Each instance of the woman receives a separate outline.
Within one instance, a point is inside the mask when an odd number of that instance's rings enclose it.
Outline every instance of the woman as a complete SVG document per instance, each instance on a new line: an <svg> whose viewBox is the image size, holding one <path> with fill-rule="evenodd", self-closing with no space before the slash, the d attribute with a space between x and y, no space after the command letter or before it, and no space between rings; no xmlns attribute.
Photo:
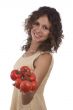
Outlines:
<svg viewBox="0 0 73 110"><path fill-rule="evenodd" d="M57 52L58 48L60 45L62 41L63 35L61 20L59 13L56 9L50 7L44 6L42 7L41 7L37 10L33 12L32 13L25 21L25 30L27 31L28 35L27 41L26 45L24 45L22 46L22 50L25 50L25 52L17 61L14 66L15 69L19 69L21 66L25 65L31 67L34 72L35 73L38 85L38 87L36 91L32 92L24 93L20 92L17 88L14 87L14 89L13 93L11 106L10 110L47 110L44 99L43 94L44 88L51 71L51 70L53 66L53 52Z"/></svg>

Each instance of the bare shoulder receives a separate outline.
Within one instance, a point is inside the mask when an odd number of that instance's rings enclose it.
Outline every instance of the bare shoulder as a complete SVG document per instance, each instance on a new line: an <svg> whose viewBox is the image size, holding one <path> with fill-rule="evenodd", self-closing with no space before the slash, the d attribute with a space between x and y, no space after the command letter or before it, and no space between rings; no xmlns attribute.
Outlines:
<svg viewBox="0 0 73 110"><path fill-rule="evenodd" d="M39 61L41 59L46 60L50 60L51 62L52 58L52 55L51 54L46 52L47 53L44 53L39 56Z"/></svg>
<svg viewBox="0 0 73 110"><path fill-rule="evenodd" d="M36 60L35 65L35 66L39 66L40 64L43 65L41 64L45 65L48 65L49 66L52 60L52 55L50 53L46 52L40 55L39 56Z"/></svg>

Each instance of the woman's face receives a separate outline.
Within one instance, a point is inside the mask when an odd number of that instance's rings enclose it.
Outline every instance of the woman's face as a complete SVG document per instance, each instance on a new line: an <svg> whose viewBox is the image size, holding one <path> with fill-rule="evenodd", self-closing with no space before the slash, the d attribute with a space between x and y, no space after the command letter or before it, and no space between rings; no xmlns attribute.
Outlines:
<svg viewBox="0 0 73 110"><path fill-rule="evenodd" d="M49 30L51 25L50 21L49 21L47 16L45 15L43 16L38 18L33 25L31 31L32 40L35 40L37 42L41 42L47 39L50 32L50 30Z"/></svg>

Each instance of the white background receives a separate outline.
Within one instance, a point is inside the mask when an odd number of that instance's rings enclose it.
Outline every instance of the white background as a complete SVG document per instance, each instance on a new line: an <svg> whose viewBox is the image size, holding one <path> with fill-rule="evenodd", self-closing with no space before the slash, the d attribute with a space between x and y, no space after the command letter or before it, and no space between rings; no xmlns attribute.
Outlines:
<svg viewBox="0 0 73 110"><path fill-rule="evenodd" d="M25 19L26 18L27 18L30 13L36 9L38 9L38 7L46 5L46 6L50 6L56 8L60 13L61 14L63 27L64 35L65 36L62 44L57 53L54 54L54 66L52 70L49 78L45 87L44 95L47 108L47 110L73 110L73 48L72 50L73 42L73 14L72 10L73 10L72 0L0 0L0 110L10 110L11 99L13 90L12 82L10 78L10 73L13 68L13 66L17 59L21 56L23 52L20 50L23 40L26 39L26 34L24 31L23 23Z"/></svg>

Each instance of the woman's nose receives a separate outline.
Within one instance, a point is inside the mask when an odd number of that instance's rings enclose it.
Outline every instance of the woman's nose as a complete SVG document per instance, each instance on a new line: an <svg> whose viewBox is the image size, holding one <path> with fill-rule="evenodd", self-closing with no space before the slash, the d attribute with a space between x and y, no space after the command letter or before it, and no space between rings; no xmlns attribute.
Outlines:
<svg viewBox="0 0 73 110"><path fill-rule="evenodd" d="M36 30L36 32L42 32L42 29L40 25Z"/></svg>

